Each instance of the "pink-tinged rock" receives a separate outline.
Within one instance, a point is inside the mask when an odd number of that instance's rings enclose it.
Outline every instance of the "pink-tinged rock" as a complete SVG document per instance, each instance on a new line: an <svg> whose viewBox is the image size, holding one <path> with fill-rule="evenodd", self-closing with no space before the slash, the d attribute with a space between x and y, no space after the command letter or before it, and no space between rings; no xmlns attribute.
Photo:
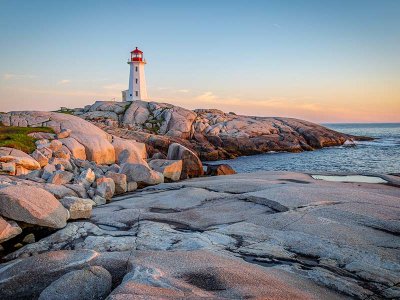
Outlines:
<svg viewBox="0 0 400 300"><path fill-rule="evenodd" d="M182 160L183 165L182 166L182 170L181 174L180 179L185 179L193 177L198 177L204 174L203 166L200 160L196 154L192 151L185 147L177 143L174 143L169 146L167 158L169 160Z"/></svg>
<svg viewBox="0 0 400 300"><path fill-rule="evenodd" d="M21 233L22 233L22 229L19 227L17 223L11 220L4 220L1 216L0 218L0 243L1 243L14 237Z"/></svg>
<svg viewBox="0 0 400 300"><path fill-rule="evenodd" d="M110 178L114 181L115 185L115 194L121 194L126 192L127 190L127 178L125 174L122 174L109 171L109 172L106 173L105 176Z"/></svg>
<svg viewBox="0 0 400 300"><path fill-rule="evenodd" d="M0 162L4 162L7 163L11 162L15 163L17 167L22 167L28 170L36 170L41 168L39 163L36 160L29 156L27 157L17 157L9 155L7 156L1 156L0 158Z"/></svg>
<svg viewBox="0 0 400 300"><path fill-rule="evenodd" d="M16 174L16 166L14 162L10 162L8 163L0 163L0 170L3 172L5 172L12 176Z"/></svg>
<svg viewBox="0 0 400 300"><path fill-rule="evenodd" d="M145 144L137 142L132 140L128 140L113 136L112 144L114 147L117 160L117 163L121 164L124 163L131 163L146 164L147 153Z"/></svg>
<svg viewBox="0 0 400 300"><path fill-rule="evenodd" d="M111 199L115 192L115 184L113 180L113 179L106 177L101 177L96 180L96 186L97 184L96 191L96 195L106 199L107 200L111 200Z"/></svg>
<svg viewBox="0 0 400 300"><path fill-rule="evenodd" d="M166 178L167 178L173 181L178 181L180 178L182 170L182 160L174 160L158 159L154 159L149 162L149 164L150 168L154 170L163 174L165 179Z"/></svg>
<svg viewBox="0 0 400 300"><path fill-rule="evenodd" d="M12 148L6 147L0 147L0 156L6 156L23 157L30 158L30 156L26 153L20 150Z"/></svg>
<svg viewBox="0 0 400 300"><path fill-rule="evenodd" d="M70 219L89 219L91 215L92 211L92 206L95 206L96 204L93 200L80 198L76 197L66 197L60 200L60 201L65 208L69 211L70 215Z"/></svg>
<svg viewBox="0 0 400 300"><path fill-rule="evenodd" d="M63 129L57 134L57 138L59 139L68 138L70 135L72 131L69 129Z"/></svg>
<svg viewBox="0 0 400 300"><path fill-rule="evenodd" d="M133 164L127 163L122 165L120 173L125 174L128 182L136 182L140 185L153 185L158 184L164 182L163 174L156 171L152 170L147 166L140 164Z"/></svg>
<svg viewBox="0 0 400 300"><path fill-rule="evenodd" d="M46 166L48 164L49 160L49 158L41 151L37 149L30 155L40 164L41 168L42 167Z"/></svg>
<svg viewBox="0 0 400 300"><path fill-rule="evenodd" d="M72 137L85 147L86 156L88 160L93 161L97 164L111 164L115 162L115 153L114 148L111 144L111 136L96 126L76 116L66 114L51 112L27 111L19 111L17 112L12 112L1 115L1 121L5 121L7 126L47 126L52 128L56 133L60 133L64 129L70 129L71 131L70 137Z"/></svg>
<svg viewBox="0 0 400 300"><path fill-rule="evenodd" d="M52 174L52 176L48 179L48 183L59 185L63 185L68 183L73 179L74 175L73 173L66 171L57 171Z"/></svg>
<svg viewBox="0 0 400 300"><path fill-rule="evenodd" d="M68 212L54 196L48 192L40 188L24 185L15 185L0 189L0 215L17 221L21 221L26 223L55 228L61 228L65 227L69 214Z"/></svg>
<svg viewBox="0 0 400 300"><path fill-rule="evenodd" d="M62 146L62 142L58 140L52 140L50 143L50 144L49 148L55 152L56 151L57 151L61 150Z"/></svg>
<svg viewBox="0 0 400 300"><path fill-rule="evenodd" d="M67 137L69 138L64 138L59 140L69 149L71 153L74 158L79 159L86 160L86 156L85 147L81 144L75 139L71 137Z"/></svg>

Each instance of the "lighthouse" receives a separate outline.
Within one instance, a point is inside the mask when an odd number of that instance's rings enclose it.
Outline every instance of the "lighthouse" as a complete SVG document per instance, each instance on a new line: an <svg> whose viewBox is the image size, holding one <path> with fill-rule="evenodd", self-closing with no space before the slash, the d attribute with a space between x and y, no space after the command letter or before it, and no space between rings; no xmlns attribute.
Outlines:
<svg viewBox="0 0 400 300"><path fill-rule="evenodd" d="M122 92L122 101L148 100L144 68L146 62L143 55L143 52L137 48L131 52L130 58L127 63L129 64L130 68L129 85L129 89Z"/></svg>

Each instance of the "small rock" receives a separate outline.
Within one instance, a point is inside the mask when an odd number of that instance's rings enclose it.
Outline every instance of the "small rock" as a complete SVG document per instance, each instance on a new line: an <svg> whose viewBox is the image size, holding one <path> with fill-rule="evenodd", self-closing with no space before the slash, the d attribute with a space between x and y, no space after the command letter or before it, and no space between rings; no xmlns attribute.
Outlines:
<svg viewBox="0 0 400 300"><path fill-rule="evenodd" d="M182 160L172 160L158 159L154 159L149 162L149 164L150 168L163 174L165 178L167 178L173 181L178 181L180 178L182 170Z"/></svg>
<svg viewBox="0 0 400 300"><path fill-rule="evenodd" d="M50 143L50 144L49 148L55 152L59 150L61 150L62 146L62 142L61 142L58 140L52 140Z"/></svg>
<svg viewBox="0 0 400 300"><path fill-rule="evenodd" d="M137 182L136 182L130 181L132 182L128 182L127 185L127 192L131 192L136 190L138 187L138 186Z"/></svg>
<svg viewBox="0 0 400 300"><path fill-rule="evenodd" d="M8 163L0 163L0 165L1 171L5 172L12 176L16 174L16 166L14 162L10 162Z"/></svg>
<svg viewBox="0 0 400 300"><path fill-rule="evenodd" d="M49 160L50 159L39 150L37 148L31 155L40 165L42 167L46 166L48 164Z"/></svg>
<svg viewBox="0 0 400 300"><path fill-rule="evenodd" d="M97 204L93 201L89 199L85 199L76 197L66 197L60 200L60 201L65 208L70 212L70 219L89 219L91 215L92 210L92 206L96 205Z"/></svg>
<svg viewBox="0 0 400 300"><path fill-rule="evenodd" d="M69 129L63 129L57 134L57 138L59 139L68 138L70 135L72 131Z"/></svg>
<svg viewBox="0 0 400 300"><path fill-rule="evenodd" d="M92 200L97 204L95 205L101 205L106 204L106 199L98 195L94 195L96 196L93 196Z"/></svg>
<svg viewBox="0 0 400 300"><path fill-rule="evenodd" d="M62 171L57 171L54 173L52 175L48 180L48 182L54 184L63 185L68 183L73 179L74 175L73 173L66 171L64 171L60 170Z"/></svg>
<svg viewBox="0 0 400 300"><path fill-rule="evenodd" d="M1 243L14 237L22 233L22 230L15 221L9 220L6 221L6 220L1 217L0 218L0 243Z"/></svg>
<svg viewBox="0 0 400 300"><path fill-rule="evenodd" d="M36 239L35 241L35 237L33 233L29 233L31 234L26 235L22 241L25 244L30 244L35 243Z"/></svg>
<svg viewBox="0 0 400 300"><path fill-rule="evenodd" d="M105 199L110 201L115 192L115 184L112 178L102 177L100 178L98 178L96 182L97 187L96 188L96 195L100 196Z"/></svg>
<svg viewBox="0 0 400 300"><path fill-rule="evenodd" d="M89 168L85 170L81 172L81 173L75 181L75 183L79 184L83 184L83 185L88 187L89 186L94 182L96 177L94 172L93 172L91 168Z"/></svg>
<svg viewBox="0 0 400 300"><path fill-rule="evenodd" d="M236 174L236 171L227 164L221 164L217 165L207 165L207 171L206 175L213 176L225 175L229 175Z"/></svg>
<svg viewBox="0 0 400 300"><path fill-rule="evenodd" d="M116 173L114 172L108 171L105 175L105 176L110 178L114 181L115 185L115 194L121 194L126 192L127 190L127 178L125 174Z"/></svg>

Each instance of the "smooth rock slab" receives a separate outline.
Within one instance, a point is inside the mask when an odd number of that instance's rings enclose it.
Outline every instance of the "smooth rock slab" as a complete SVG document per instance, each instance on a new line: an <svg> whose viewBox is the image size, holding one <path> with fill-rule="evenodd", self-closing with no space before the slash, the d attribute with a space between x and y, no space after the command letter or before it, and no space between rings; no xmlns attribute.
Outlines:
<svg viewBox="0 0 400 300"><path fill-rule="evenodd" d="M80 250L76 251L60 251L50 252L20 260L16 260L9 263L0 265L0 299L8 300L21 299L34 299L38 297L42 291L54 281L63 275L73 270L81 269L89 266L90 261L97 257L99 253L89 250Z"/></svg>
<svg viewBox="0 0 400 300"><path fill-rule="evenodd" d="M58 228L64 227L69 216L69 213L53 195L43 189L31 186L21 185L17 185L0 189L0 214L11 219L25 222L30 224L34 224L47 227Z"/></svg>
<svg viewBox="0 0 400 300"><path fill-rule="evenodd" d="M39 300L100 300L105 299L111 290L112 278L110 273L105 269L99 266L94 266L87 269L72 271L64 275L49 285L40 295Z"/></svg>

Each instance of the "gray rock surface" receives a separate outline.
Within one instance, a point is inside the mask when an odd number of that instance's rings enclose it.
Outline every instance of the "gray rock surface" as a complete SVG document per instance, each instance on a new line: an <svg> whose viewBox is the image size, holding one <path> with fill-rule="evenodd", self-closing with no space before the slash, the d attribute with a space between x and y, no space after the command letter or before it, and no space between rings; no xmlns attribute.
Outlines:
<svg viewBox="0 0 400 300"><path fill-rule="evenodd" d="M111 275L105 268L98 266L93 266L86 269L72 271L62 276L47 287L41 293L38 300L102 300L106 298L111 291L112 279Z"/></svg>
<svg viewBox="0 0 400 300"><path fill-rule="evenodd" d="M115 197L111 203L94 208L91 219L86 222L75 222L39 241L25 246L6 257L10 262L0 266L0 293L4 294L15 288L16 295L24 294L32 284L26 273L36 274L34 259L60 253L59 249L90 249L96 251L96 266L103 255L125 256L125 260L111 263L112 267L125 270L123 281L115 284L109 299L147 299L167 297L171 299L194 298L241 299L245 298L300 299L383 299L394 299L400 296L399 280L400 276L400 225L398 219L400 212L400 191L399 187L383 184L345 183L316 180L307 174L284 172L262 172L256 173L194 179L148 187L140 191ZM16 288L22 280L28 280L26 285ZM51 283L38 284L43 289ZM32 293L37 293L38 288L34 287ZM30 255L34 257L17 260ZM391 176L384 177L391 182Z"/></svg>

